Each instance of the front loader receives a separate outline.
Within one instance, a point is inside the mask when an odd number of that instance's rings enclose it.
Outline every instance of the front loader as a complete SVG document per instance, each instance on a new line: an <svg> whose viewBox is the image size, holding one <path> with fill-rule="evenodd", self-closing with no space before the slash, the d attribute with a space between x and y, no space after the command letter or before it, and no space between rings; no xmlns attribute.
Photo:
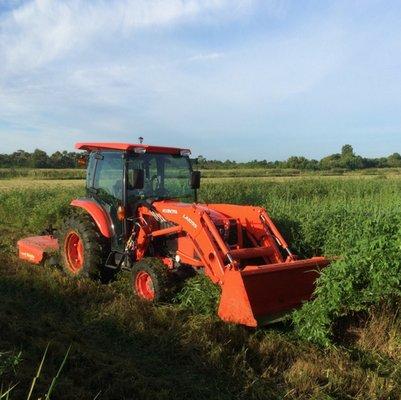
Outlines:
<svg viewBox="0 0 401 400"><path fill-rule="evenodd" d="M192 169L189 150L185 149L137 144L111 143L78 143L75 148L87 151L86 197L71 201L72 211L55 236L51 234L23 239L18 242L20 258L39 265L59 252L59 262L66 273L74 277L97 276L122 269L131 269L133 292L146 301L162 301L166 299L177 281L195 273L203 273L222 289L218 312L222 320L254 327L273 322L311 298L319 272L330 263L323 256L300 260L293 253L265 210L261 207L226 204L200 204L196 198L200 183L200 173Z"/></svg>

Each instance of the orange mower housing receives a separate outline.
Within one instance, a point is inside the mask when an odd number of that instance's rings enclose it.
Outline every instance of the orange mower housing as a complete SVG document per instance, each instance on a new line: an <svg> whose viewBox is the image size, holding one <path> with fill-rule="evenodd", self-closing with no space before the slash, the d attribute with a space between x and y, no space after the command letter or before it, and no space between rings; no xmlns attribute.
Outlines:
<svg viewBox="0 0 401 400"><path fill-rule="evenodd" d="M266 211L260 207L226 204L201 204L197 199L201 173L192 170L189 150L185 149L137 144L105 143L80 143L76 147L87 152L88 159L86 197L72 201L71 205L75 211L66 221L57 234L23 239L18 242L20 258L38 264L50 253L59 250L60 257L58 262L69 275L91 275L95 269L100 272L126 269L132 272L132 286L135 294L146 301L164 301L179 281L198 273L203 273L222 290L217 314L224 321L255 327L273 322L312 298L319 272L330 263L324 256L301 260L292 252Z"/></svg>

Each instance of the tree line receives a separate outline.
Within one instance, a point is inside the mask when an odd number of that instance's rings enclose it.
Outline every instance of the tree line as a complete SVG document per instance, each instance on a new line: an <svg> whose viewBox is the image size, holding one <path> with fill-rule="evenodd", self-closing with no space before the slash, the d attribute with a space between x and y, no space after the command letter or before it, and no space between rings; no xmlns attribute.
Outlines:
<svg viewBox="0 0 401 400"><path fill-rule="evenodd" d="M226 169L249 168L274 168L308 170L331 170L336 169L353 170L371 168L384 168L401 167L401 156L398 152L387 157L375 158L366 158L355 154L353 147L348 144L341 147L341 152L329 155L319 160L311 159L301 156L293 156L284 161L253 160L248 162L238 162L230 160L223 161L219 160L209 160L200 155L195 159L200 169ZM30 153L23 150L19 150L11 154L0 154L0 168L73 168L77 167L77 159L82 153L62 151L57 151L49 156L44 150L36 149L34 152Z"/></svg>
<svg viewBox="0 0 401 400"><path fill-rule="evenodd" d="M398 153L393 153L387 157L373 158L368 158L356 155L352 146L348 144L341 147L341 152L329 155L319 160L311 159L301 156L290 156L287 160L283 161L251 160L253 161L239 163L235 161L228 160L224 161L214 160L208 160L201 156L198 157L198 164L201 169L224 169L247 168L275 168L286 169L309 170L333 170L337 169L350 170L354 170L372 168L386 168L401 167L401 155Z"/></svg>
<svg viewBox="0 0 401 400"><path fill-rule="evenodd" d="M10 154L0 154L0 167L5 168L73 168L77 167L77 159L80 154L76 152L57 151L49 156L44 150L37 149L31 153L23 150L19 150Z"/></svg>

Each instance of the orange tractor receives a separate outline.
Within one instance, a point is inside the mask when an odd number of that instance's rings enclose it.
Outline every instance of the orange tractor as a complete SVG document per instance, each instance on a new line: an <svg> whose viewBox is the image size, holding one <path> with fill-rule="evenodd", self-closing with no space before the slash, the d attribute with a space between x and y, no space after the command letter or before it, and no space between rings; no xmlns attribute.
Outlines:
<svg viewBox="0 0 401 400"><path fill-rule="evenodd" d="M75 277L96 275L105 271L131 270L133 291L140 298L154 302L166 300L174 283L190 274L203 273L222 289L218 312L222 320L254 327L274 321L311 298L319 271L330 263L323 256L300 260L293 253L265 210L261 207L226 204L200 204L197 199L197 191L200 186L200 173L192 169L189 150L185 149L137 144L109 143L78 143L75 148L87 151L86 197L71 201L74 210L55 236L51 230L44 235L22 239L18 243L20 258L38 264L52 258L55 253L59 254L59 262L67 274Z"/></svg>

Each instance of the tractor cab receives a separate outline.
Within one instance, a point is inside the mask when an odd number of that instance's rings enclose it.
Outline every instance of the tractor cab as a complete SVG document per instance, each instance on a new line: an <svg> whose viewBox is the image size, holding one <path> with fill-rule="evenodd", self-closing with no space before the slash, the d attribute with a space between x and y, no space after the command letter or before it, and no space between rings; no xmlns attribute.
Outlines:
<svg viewBox="0 0 401 400"><path fill-rule="evenodd" d="M124 249L126 239L132 228L129 220L134 217L139 203L146 202L150 204L154 201L165 200L174 200L186 203L197 201L197 192L200 182L200 173L193 170L189 150L185 149L139 145L125 145L113 146L113 144L78 144L77 148L89 151L88 157L86 187L87 198L92 199L102 206L110 217L114 228L112 249L118 251Z"/></svg>

